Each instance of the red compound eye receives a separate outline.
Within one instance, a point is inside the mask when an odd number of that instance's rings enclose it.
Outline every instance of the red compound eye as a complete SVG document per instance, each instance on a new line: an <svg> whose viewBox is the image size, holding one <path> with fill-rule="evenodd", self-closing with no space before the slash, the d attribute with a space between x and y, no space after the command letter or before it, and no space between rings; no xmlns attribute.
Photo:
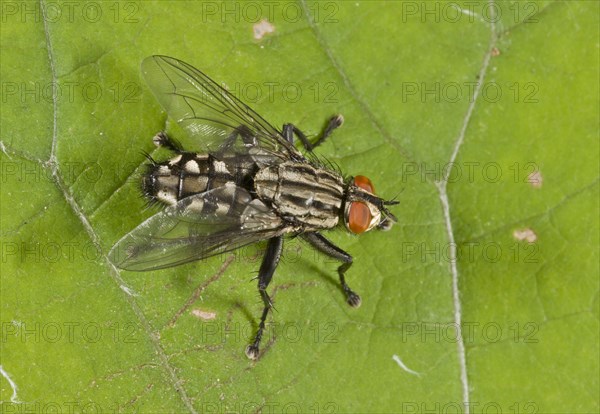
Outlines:
<svg viewBox="0 0 600 414"><path fill-rule="evenodd" d="M354 184L358 187L363 189L373 194L375 193L373 184L372 183L367 177L359 175L359 176L354 177Z"/></svg>
<svg viewBox="0 0 600 414"><path fill-rule="evenodd" d="M348 212L348 226L351 232L355 234L360 234L368 230L372 220L372 216L369 208L365 203L356 201L351 203ZM358 176L354 177L354 185L373 194L374 192L374 188L371 182L366 176Z"/></svg>

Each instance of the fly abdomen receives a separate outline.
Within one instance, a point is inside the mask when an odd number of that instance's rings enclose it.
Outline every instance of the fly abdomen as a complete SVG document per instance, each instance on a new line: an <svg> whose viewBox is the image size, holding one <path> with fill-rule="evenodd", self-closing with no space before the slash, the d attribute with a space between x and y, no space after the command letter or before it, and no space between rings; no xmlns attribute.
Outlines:
<svg viewBox="0 0 600 414"><path fill-rule="evenodd" d="M191 195L201 193L224 185L229 182L236 182L240 180L239 174L231 173L225 163L216 159L211 155L184 152L166 162L149 164L147 171L143 177L142 184L143 194L152 202L160 202L167 205L174 205L180 200Z"/></svg>
<svg viewBox="0 0 600 414"><path fill-rule="evenodd" d="M256 165L249 159L242 157L224 157L220 160L211 154L199 154L188 152L184 152L163 163L152 162L143 177L142 184L142 192L151 202L158 202L168 205L173 205L185 197L218 188L232 182L245 188L249 188L252 176L257 169Z"/></svg>
<svg viewBox="0 0 600 414"><path fill-rule="evenodd" d="M338 224L340 215L344 191L344 185L342 177L331 171L314 167L309 164L290 162L264 168L258 171L254 179L255 191L260 199L269 203L280 215L291 219L306 230L313 230L333 228Z"/></svg>

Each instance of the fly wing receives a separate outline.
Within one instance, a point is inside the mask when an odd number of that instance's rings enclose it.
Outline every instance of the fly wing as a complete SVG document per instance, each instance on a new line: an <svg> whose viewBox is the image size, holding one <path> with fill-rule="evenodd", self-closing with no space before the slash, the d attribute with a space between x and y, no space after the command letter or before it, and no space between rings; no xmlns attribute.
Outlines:
<svg viewBox="0 0 600 414"><path fill-rule="evenodd" d="M156 97L169 116L176 120L187 132L190 138L196 138L206 152L217 152L225 146L231 146L231 140L239 136L244 138L243 145L237 147L248 152L252 147L255 154L258 146L262 151L261 155L267 154L277 158L288 158L301 155L281 134L280 132L258 114L200 71L186 63L170 57L155 55L145 59L141 66L145 79Z"/></svg>
<svg viewBox="0 0 600 414"><path fill-rule="evenodd" d="M145 271L166 268L224 253L255 242L277 236L285 232L286 228L282 220L258 199L253 200L247 190L231 183L213 190L187 197L151 217L118 241L109 253L109 259L120 268L133 271Z"/></svg>

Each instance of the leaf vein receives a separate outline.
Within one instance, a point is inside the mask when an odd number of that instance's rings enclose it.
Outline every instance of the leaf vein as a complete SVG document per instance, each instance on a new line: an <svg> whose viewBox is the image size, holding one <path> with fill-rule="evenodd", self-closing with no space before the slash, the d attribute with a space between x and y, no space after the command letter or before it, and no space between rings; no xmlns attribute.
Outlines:
<svg viewBox="0 0 600 414"><path fill-rule="evenodd" d="M53 125L51 153L48 162L44 163L44 168L50 169L55 184L61 192L73 212L80 221L84 229L96 246L100 246L100 238L94 230L90 222L70 192L68 187L64 182L60 174L56 157L56 147L58 139L57 127L58 105L56 93L56 88L53 88ZM185 405L191 413L196 413L191 401L181 384L181 380L178 378L174 368L169 363L168 358L161 346L158 338L152 332L150 324L134 299L130 295L125 295L126 300L142 325L159 357L162 367L166 370L174 388L182 400ZM44 0L40 0L40 8L44 14L43 19L46 44L52 75L52 81L56 83L56 74L54 57L48 24L49 20L46 18L45 11ZM115 265L103 253L103 258L108 266L112 280L119 286L126 285Z"/></svg>
<svg viewBox="0 0 600 414"><path fill-rule="evenodd" d="M413 160L408 151L398 144L384 128L361 96L357 92L348 76L334 56L332 51L328 46L313 19L305 0L301 0L301 6L306 17L308 24L312 31L319 45L323 50L334 68L338 73L346 87L354 99L359 105L361 109L374 127L388 144L396 149L405 158L411 161Z"/></svg>
<svg viewBox="0 0 600 414"><path fill-rule="evenodd" d="M438 190L450 249L449 254L450 269L452 278L452 296L454 312L454 322L455 326L462 326L462 312L459 287L459 274L457 266L457 248L452 225L450 204L447 192L447 186L450 172L447 168L441 180L435 183ZM454 145L448 164L452 165L456 160L458 153L464 142L466 131L468 127L483 84L497 39L495 20L495 15L491 16L490 33L490 38L487 51L484 57L482 65L479 72L478 81L463 121L462 126ZM465 413L469 414L470 410L470 403L469 386L467 370L466 352L464 339L462 333L457 336L456 344L460 369L460 379L462 387L463 401ZM489 0L490 5L494 6L494 0ZM495 13L495 8L491 7L493 13Z"/></svg>

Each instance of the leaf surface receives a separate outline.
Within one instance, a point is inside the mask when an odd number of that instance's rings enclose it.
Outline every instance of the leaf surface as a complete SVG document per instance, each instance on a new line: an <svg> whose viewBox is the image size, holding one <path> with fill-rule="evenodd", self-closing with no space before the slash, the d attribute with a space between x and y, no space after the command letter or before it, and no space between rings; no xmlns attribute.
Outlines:
<svg viewBox="0 0 600 414"><path fill-rule="evenodd" d="M598 2L326 2L272 3L144 2L111 3L5 3L1 31L2 85L1 320L2 324L0 398L4 405L16 405L141 412L267 411L280 412L452 412L468 404L471 412L594 412L599 410L598 315ZM373 232L356 238L337 230L327 236L355 257L347 281L363 297L361 309L349 309L337 284L336 264L295 240L286 241L285 256L270 287L276 306L264 342L265 353L256 364L242 353L254 333L262 307L251 278L259 271L262 244L197 263L149 273L120 272L105 257L111 245L157 210L146 209L137 189L145 151L162 160L169 155L153 147L151 136L165 128L194 150L194 146L164 114L140 76L139 63L152 54L170 55L194 65L225 86L278 127L289 121L314 136L332 114L343 113L346 123L316 152L339 165L346 174L370 176L381 196L402 201L394 210L400 221L389 233ZM271 28L260 19L266 18L275 30L256 40L255 33Z"/></svg>

